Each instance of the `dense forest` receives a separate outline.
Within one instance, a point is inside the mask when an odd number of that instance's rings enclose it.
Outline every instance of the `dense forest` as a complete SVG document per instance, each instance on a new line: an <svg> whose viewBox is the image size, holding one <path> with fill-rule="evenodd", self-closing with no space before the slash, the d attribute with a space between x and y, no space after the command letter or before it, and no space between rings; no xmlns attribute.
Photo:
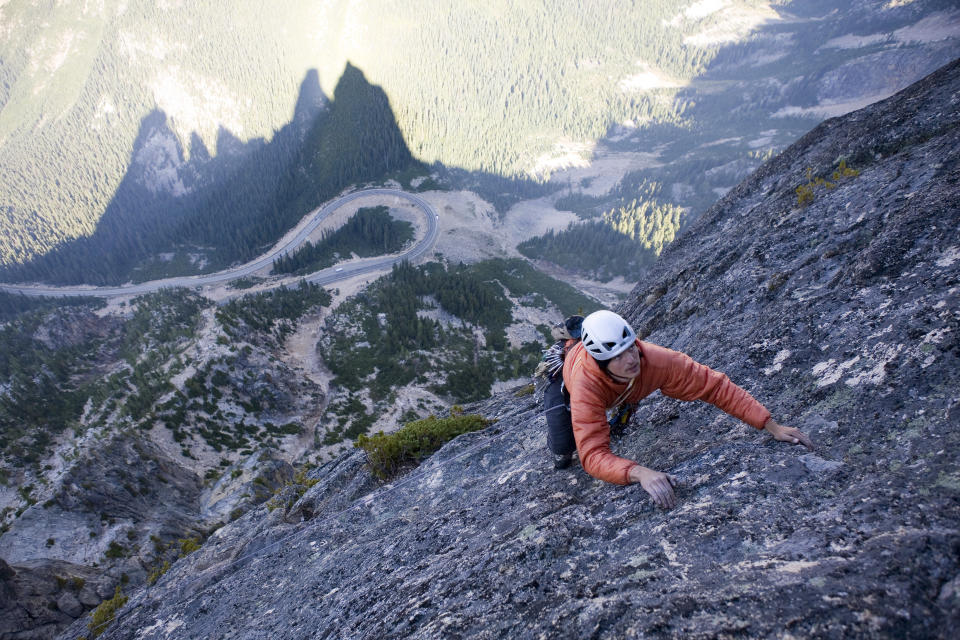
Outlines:
<svg viewBox="0 0 960 640"><path fill-rule="evenodd" d="M327 444L362 434L377 416L377 408L390 404L394 389L415 382L459 403L487 397L494 381L530 376L550 335L548 325L538 327L538 339L510 346L505 329L513 323L514 304L556 310L558 320L572 313L587 313L600 305L566 284L539 273L525 261L497 259L469 265L449 265L433 262L415 267L405 262L394 267L391 273L337 307L329 317L318 350L335 377L334 382L343 392L332 400L329 411L336 426L329 433ZM368 394L369 403L361 402L360 394Z"/></svg>
<svg viewBox="0 0 960 640"><path fill-rule="evenodd" d="M0 273L0 278L10 281L39 280L61 284L118 284L126 280L142 281L162 276L196 273L200 259L208 271L253 258L267 248L315 205L331 198L346 186L409 167L413 161L399 133L382 90L368 84L360 71L351 67L345 71L327 111L317 117L303 144L290 134L277 135L270 144L260 145L225 168L208 159L195 161L198 171L210 170L189 200L161 193L151 197L136 179L125 179L94 234L79 239L25 265L9 266ZM162 117L153 117L139 137L149 139L167 125ZM162 257L146 260L160 252Z"/></svg>
<svg viewBox="0 0 960 640"><path fill-rule="evenodd" d="M558 201L558 207L567 207L589 220L579 223L570 223L566 229L526 240L518 245L518 250L527 257L547 260L582 273L588 273L602 280L609 280L617 276L638 280L642 273L687 224L689 219L686 211L669 203L660 203L655 199L660 187L657 183L649 183L644 180L634 184L629 177L622 182L610 197L594 198L573 193ZM598 208L628 193L640 193L642 200L634 199L601 212L597 221Z"/></svg>
<svg viewBox="0 0 960 640"><path fill-rule="evenodd" d="M626 91L621 83L651 66L681 83L702 71L714 52L684 44L683 31L670 23L679 13L675 2L619 3L614 7L587 1L542 0L528 3L446 3L435 0L413 6L399 0L389 0L366 9L400 17L415 14L417 29L391 23L374 26L360 42L347 44L346 56L389 92L402 130L415 155L424 162L436 162L508 176L526 174L538 157L551 151L557 139L595 140L604 136L612 122L680 121L683 106L672 103L670 90L648 93ZM391 60L406 58L403 71L396 69Z"/></svg>
<svg viewBox="0 0 960 640"><path fill-rule="evenodd" d="M516 6L381 2L355 7L347 3L293 3L280 13L264 2L170 6L134 0L122 11L65 1L49 12L20 4L4 5L4 21L20 25L0 48L0 210L6 232L0 242L0 264L13 267L41 254L53 254L28 268L9 268L0 275L4 280L109 283L215 268L253 256L308 211L347 185L377 178L417 160L508 178L518 177L561 136L576 139L601 137L612 121L676 118L677 108L666 95L631 94L604 79L637 73L637 60L650 61L669 75L687 79L701 69L711 53L682 43L682 31L665 23L677 13L669 3L644 3L601 12L593 3L551 1ZM524 179L497 188L527 189ZM88 238L65 249L63 243L76 237ZM56 69L47 77L34 70L45 66ZM66 43L65 59L55 43Z"/></svg>
<svg viewBox="0 0 960 640"><path fill-rule="evenodd" d="M364 257L387 254L400 251L414 236L412 225L408 222L395 220L390 216L386 205L369 208L361 208L340 228L330 231L324 231L320 240L315 243L307 243L293 253L276 259L273 265L273 273L305 273L331 266L340 259L347 258L352 254Z"/></svg>

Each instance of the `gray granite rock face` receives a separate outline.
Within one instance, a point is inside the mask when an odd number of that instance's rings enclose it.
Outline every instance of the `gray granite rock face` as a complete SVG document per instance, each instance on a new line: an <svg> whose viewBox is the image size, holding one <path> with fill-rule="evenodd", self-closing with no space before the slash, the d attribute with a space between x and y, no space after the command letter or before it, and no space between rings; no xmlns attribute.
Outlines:
<svg viewBox="0 0 960 640"><path fill-rule="evenodd" d="M106 442L102 448L87 455L69 470L62 481L62 488L51 501L29 507L0 539L0 554L10 565L19 565L31 560L50 559L92 565L102 561L111 544L123 546L125 556L148 555L152 547L150 536L166 539L185 536L198 532L197 505L202 486L195 475L172 460L148 440L131 436L118 436ZM41 554L37 550L44 540L48 540Z"/></svg>
<svg viewBox="0 0 960 640"><path fill-rule="evenodd" d="M22 640L47 639L88 610L113 594L114 579L93 568L61 561L48 561L28 562L14 568L0 559L0 626L0 637Z"/></svg>
<svg viewBox="0 0 960 640"><path fill-rule="evenodd" d="M684 351L729 375L767 405L779 420L806 430L818 444L815 452L776 442L705 404L650 397L613 445L614 451L679 477L677 508L658 510L639 486L618 487L595 480L578 468L555 472L545 452L544 424L535 397L504 394L466 409L498 420L492 427L457 438L414 471L385 487L371 480L359 451L313 471L320 482L279 509L259 508L220 529L152 586L136 591L101 638L140 640L167 638L757 638L950 638L960 622L960 289L960 63L955 63L883 103L823 124L732 191L668 252L622 310L649 340ZM814 189L813 202L800 206L796 187L835 171L840 157L861 173ZM61 637L76 638L87 630L78 623Z"/></svg>
<svg viewBox="0 0 960 640"><path fill-rule="evenodd" d="M241 463L236 478L228 471L216 491L204 490L200 479L146 439L121 434L104 443L96 452L85 456L67 472L53 500L29 507L0 538L0 620L0 640L28 638L47 640L81 616L114 594L115 587L144 584L150 571L178 556L177 541L188 538L202 540L212 528L272 496L275 490L294 477L292 467L269 450L257 451ZM83 590L76 585L86 582L89 586Z"/></svg>

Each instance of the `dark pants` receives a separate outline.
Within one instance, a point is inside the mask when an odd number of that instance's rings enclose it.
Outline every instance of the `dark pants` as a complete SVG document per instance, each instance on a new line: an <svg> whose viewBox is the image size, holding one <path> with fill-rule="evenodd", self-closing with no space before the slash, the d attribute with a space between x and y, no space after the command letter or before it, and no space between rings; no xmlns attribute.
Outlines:
<svg viewBox="0 0 960 640"><path fill-rule="evenodd" d="M544 391L544 410L547 426L547 444L552 453L559 455L571 454L575 450L576 446L573 434L570 411L568 406L569 400L562 391L562 380L559 375L551 381Z"/></svg>

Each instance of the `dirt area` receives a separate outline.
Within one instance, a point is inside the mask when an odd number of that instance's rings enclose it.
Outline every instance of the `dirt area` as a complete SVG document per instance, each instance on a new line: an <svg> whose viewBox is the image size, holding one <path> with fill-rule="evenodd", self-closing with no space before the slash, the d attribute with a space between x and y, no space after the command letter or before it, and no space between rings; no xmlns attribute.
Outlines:
<svg viewBox="0 0 960 640"><path fill-rule="evenodd" d="M281 360L319 386L325 395L328 390L329 381L332 375L317 354L316 347L319 332L323 331L324 317L329 313L329 309L325 309L318 313L303 318L295 333L288 338L284 346L284 350L278 355Z"/></svg>
<svg viewBox="0 0 960 640"><path fill-rule="evenodd" d="M553 152L539 157L528 173L532 177L541 179L546 178L553 184L562 186L569 185L572 190L592 196L599 196L608 193L622 178L628 172L660 166L658 151L640 152L612 151L603 144L562 142L556 145ZM628 135L636 123L624 123L621 128L623 135ZM548 197L551 203L564 192ZM526 202L522 202L515 206L523 207Z"/></svg>
<svg viewBox="0 0 960 640"><path fill-rule="evenodd" d="M826 100L814 106L808 107L802 107L792 106L784 107L770 115L777 118L797 117L814 117L823 119L837 117L855 111L875 102L888 98L893 93L885 93L867 97L859 97L847 100Z"/></svg>
<svg viewBox="0 0 960 640"><path fill-rule="evenodd" d="M702 47L742 40L761 25L782 20L779 15L768 3L764 2L749 5L735 4L725 0L699 0L685 9L671 20L670 24L681 28L688 34L684 39L684 44Z"/></svg>
<svg viewBox="0 0 960 640"><path fill-rule="evenodd" d="M471 191L453 192L430 192L419 194L434 206L439 213L440 233L435 250L452 262L462 261L467 263L494 257L520 257L515 246L525 240L545 233L550 230L561 230L579 218L571 212L558 210L553 203L568 192L560 191L548 196L517 203L501 218L490 204ZM559 185L571 185L575 191L594 196L606 194L629 172L660 165L658 153L613 152L601 145L588 149L593 156L586 160L566 148L564 153L573 153L567 157L555 157L550 169L550 182Z"/></svg>
<svg viewBox="0 0 960 640"><path fill-rule="evenodd" d="M106 299L106 305L94 312L97 316L102 317L109 315L113 315L128 316L132 314L132 310L130 303L135 296L125 296Z"/></svg>

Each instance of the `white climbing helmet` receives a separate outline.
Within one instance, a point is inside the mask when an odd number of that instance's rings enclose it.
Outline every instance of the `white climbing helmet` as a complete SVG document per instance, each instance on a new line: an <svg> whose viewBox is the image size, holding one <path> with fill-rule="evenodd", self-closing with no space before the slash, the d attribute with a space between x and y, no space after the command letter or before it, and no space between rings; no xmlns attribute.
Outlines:
<svg viewBox="0 0 960 640"><path fill-rule="evenodd" d="M595 359L599 361L605 361L614 358L635 343L636 335L630 326L622 317L615 313L607 310L600 310L590 314L583 320L581 340L588 353Z"/></svg>

